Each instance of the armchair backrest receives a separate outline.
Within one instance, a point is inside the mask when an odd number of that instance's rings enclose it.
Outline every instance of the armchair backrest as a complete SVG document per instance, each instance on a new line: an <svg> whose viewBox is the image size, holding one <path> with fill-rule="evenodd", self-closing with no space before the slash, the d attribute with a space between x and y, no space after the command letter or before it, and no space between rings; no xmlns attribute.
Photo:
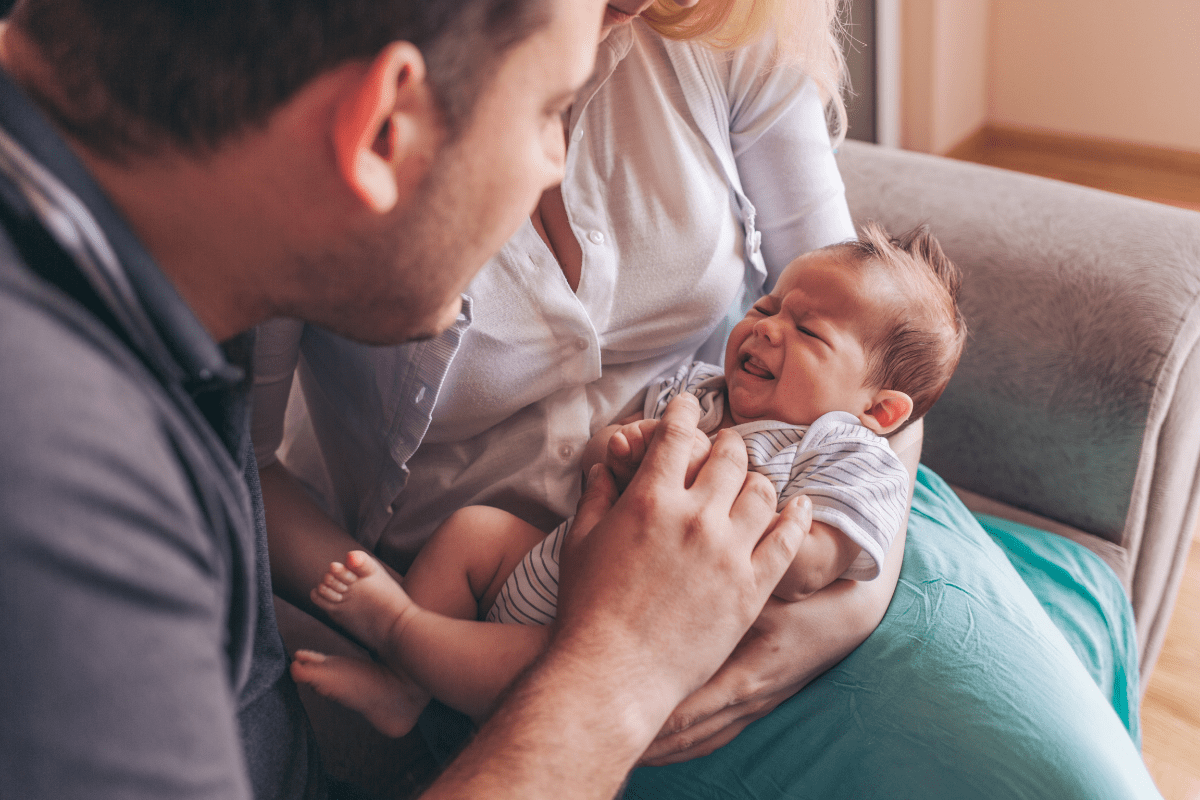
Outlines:
<svg viewBox="0 0 1200 800"><path fill-rule="evenodd" d="M895 234L926 222L965 276L961 302L972 333L957 374L927 419L923 461L962 492L969 505L1067 535L1091 547L1113 567L1129 592L1137 622L1143 675L1147 674L1161 646L1198 513L1200 470L1200 213L1003 170L848 141L837 155L855 222L876 219Z"/></svg>

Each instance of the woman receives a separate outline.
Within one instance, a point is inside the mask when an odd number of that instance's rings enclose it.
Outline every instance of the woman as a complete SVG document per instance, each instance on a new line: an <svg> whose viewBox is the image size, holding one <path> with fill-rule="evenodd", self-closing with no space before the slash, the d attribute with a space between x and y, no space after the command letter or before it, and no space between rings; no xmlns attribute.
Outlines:
<svg viewBox="0 0 1200 800"><path fill-rule="evenodd" d="M500 506L547 530L573 511L579 495L579 456L592 433L640 406L644 386L725 338L724 318L740 314L796 254L855 236L826 130L826 107L840 132L844 117L838 93L843 67L836 39L836 0L767 3L737 0L621 0L609 4L595 72L563 120L568 144L565 181L544 194L530 220L472 282L460 321L439 339L383 350L354 345L320 331L278 322L261 333L257 439L277 592L302 604L328 564L347 550L347 532L401 573L436 525L456 509L473 503ZM881 619L897 579L904 531L884 574L872 583L836 586L800 604L775 604L713 683L682 706L647 759L662 763L694 757L719 747L859 644ZM292 369L300 352L301 395L295 394L284 467L274 460ZM314 489L333 522L317 513L292 474Z"/></svg>

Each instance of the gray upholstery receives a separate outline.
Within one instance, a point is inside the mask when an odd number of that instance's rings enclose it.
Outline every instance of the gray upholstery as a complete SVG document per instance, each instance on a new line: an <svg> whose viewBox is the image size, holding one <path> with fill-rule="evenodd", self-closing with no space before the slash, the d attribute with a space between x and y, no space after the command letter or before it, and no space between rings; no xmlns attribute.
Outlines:
<svg viewBox="0 0 1200 800"><path fill-rule="evenodd" d="M1161 647L1197 517L1200 440L1200 213L1002 170L848 141L837 156L856 223L875 218L894 234L926 222L965 275L962 303L972 334L959 369L942 399L928 415L923 461L959 490L968 506L1045 528L1085 543L1112 566L1130 593L1136 619L1143 686Z"/></svg>

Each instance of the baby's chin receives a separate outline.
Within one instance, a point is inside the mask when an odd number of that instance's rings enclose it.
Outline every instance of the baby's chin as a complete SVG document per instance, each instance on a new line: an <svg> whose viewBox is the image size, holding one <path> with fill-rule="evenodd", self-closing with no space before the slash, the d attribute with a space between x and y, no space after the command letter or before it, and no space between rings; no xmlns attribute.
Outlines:
<svg viewBox="0 0 1200 800"><path fill-rule="evenodd" d="M740 403L737 395L745 394L744 390L730 390L726 398L728 414L734 424L743 424L768 418L755 413L754 405L747 403L744 398Z"/></svg>
<svg viewBox="0 0 1200 800"><path fill-rule="evenodd" d="M801 421L797 421L796 417L778 413L775 409L763 410L759 404L755 404L753 396L747 397L749 393L743 389L732 389L727 392L727 412L734 425L739 425L762 421L779 422L800 427L811 425L816 419L808 419Z"/></svg>

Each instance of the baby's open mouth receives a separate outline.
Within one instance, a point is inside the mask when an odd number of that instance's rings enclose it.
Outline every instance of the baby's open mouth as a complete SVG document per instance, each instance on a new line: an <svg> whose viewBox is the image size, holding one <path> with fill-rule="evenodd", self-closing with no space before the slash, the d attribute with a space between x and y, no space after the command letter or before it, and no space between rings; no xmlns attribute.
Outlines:
<svg viewBox="0 0 1200 800"><path fill-rule="evenodd" d="M750 354L745 354L741 356L741 366L742 370L756 377L769 380L775 377L771 371L760 361Z"/></svg>

